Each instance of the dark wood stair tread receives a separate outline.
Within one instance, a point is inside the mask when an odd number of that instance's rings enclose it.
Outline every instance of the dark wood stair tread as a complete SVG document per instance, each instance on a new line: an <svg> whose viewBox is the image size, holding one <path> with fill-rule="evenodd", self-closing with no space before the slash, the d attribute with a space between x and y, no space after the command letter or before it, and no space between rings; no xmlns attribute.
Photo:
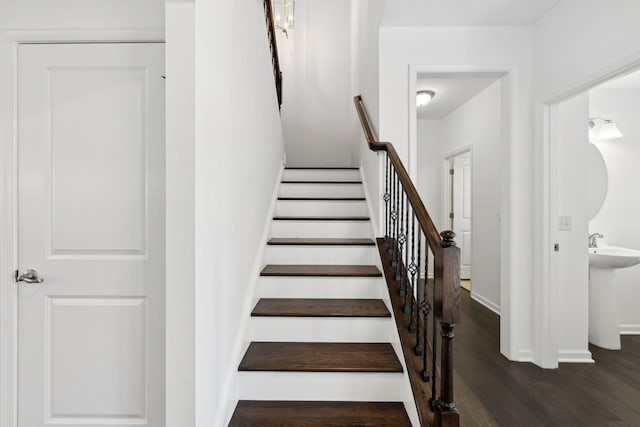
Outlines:
<svg viewBox="0 0 640 427"><path fill-rule="evenodd" d="M294 342L251 342L239 366L239 371L274 371L297 372L402 372L403 369L390 343L316 343Z"/></svg>
<svg viewBox="0 0 640 427"><path fill-rule="evenodd" d="M261 276L313 276L336 277L380 277L383 275L376 266L372 265L309 265L297 264L285 265L271 264L265 266L261 273Z"/></svg>
<svg viewBox="0 0 640 427"><path fill-rule="evenodd" d="M363 197L334 197L306 196L282 196L277 198L280 201L364 201L367 199Z"/></svg>
<svg viewBox="0 0 640 427"><path fill-rule="evenodd" d="M283 184L337 184L341 185L346 184L362 184L362 181L334 180L296 180L289 179L285 180L281 180Z"/></svg>
<svg viewBox="0 0 640 427"><path fill-rule="evenodd" d="M375 242L371 239L349 238L272 238L266 243L269 245L286 245L309 246L317 245L322 246L374 246Z"/></svg>
<svg viewBox="0 0 640 427"><path fill-rule="evenodd" d="M272 219L279 221L369 221L370 218L365 216L277 216Z"/></svg>
<svg viewBox="0 0 640 427"><path fill-rule="evenodd" d="M285 298L261 298L252 312L252 316L302 317L390 317L391 315L383 301L379 299L355 299Z"/></svg>
<svg viewBox="0 0 640 427"><path fill-rule="evenodd" d="M410 427L411 423L402 402L342 402L320 401L244 401L240 400L237 406L228 427L308 427L312 426L343 427L355 426L368 427Z"/></svg>

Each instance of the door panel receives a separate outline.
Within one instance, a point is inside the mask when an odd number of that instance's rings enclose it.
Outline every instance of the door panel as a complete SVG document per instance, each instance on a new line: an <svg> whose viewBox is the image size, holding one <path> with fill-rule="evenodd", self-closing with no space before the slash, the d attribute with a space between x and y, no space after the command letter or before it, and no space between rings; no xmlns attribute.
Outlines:
<svg viewBox="0 0 640 427"><path fill-rule="evenodd" d="M19 299L18 393L18 418L20 427L35 427L64 424L89 426L118 425L164 426L164 79L164 44L46 44L20 45L18 79L19 269L34 268L44 280L43 284L20 284Z"/></svg>
<svg viewBox="0 0 640 427"><path fill-rule="evenodd" d="M453 178L452 192L454 220L453 221L453 231L458 235L461 249L461 279L471 279L471 185L472 181L471 168L471 160L470 151L456 156L452 160L454 173Z"/></svg>

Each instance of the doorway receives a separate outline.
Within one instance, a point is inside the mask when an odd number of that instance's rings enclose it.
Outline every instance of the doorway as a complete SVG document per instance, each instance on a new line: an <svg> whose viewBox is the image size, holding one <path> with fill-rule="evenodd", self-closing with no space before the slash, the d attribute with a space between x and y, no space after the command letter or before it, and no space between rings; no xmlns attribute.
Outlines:
<svg viewBox="0 0 640 427"><path fill-rule="evenodd" d="M504 139L508 137L508 110L504 105L509 103L508 81L503 73L426 73L416 73L416 90L432 91L434 95L428 105L416 107L416 154L418 190L439 229L453 229L456 234L456 242L461 248L462 263L461 270L462 285L468 285L473 299L500 315L503 279L503 236L505 224L501 220L504 213L504 164L501 160L504 154ZM465 282L472 277L474 282Z"/></svg>
<svg viewBox="0 0 640 427"><path fill-rule="evenodd" d="M449 210L444 214L449 223L448 228L455 232L457 243L461 250L461 264L460 269L461 287L471 292L472 253L471 234L472 226L472 154L470 147L459 153L449 156L445 160L445 169L447 175L444 180L445 209Z"/></svg>
<svg viewBox="0 0 640 427"><path fill-rule="evenodd" d="M17 183L16 231L17 339L18 425L28 427L58 424L149 426L164 425L165 367L164 191L165 187L164 98L164 43L49 43L18 45L17 72L17 160L15 164Z"/></svg>

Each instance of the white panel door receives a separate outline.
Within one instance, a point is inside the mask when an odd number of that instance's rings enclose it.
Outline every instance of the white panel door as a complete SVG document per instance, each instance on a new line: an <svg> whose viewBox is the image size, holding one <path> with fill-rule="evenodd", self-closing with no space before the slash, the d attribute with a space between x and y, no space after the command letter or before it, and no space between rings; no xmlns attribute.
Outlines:
<svg viewBox="0 0 640 427"><path fill-rule="evenodd" d="M470 152L466 152L453 158L453 168L454 172L453 179L453 230L457 235L457 241L461 250L461 268L460 273L462 279L471 279L471 170L471 159Z"/></svg>
<svg viewBox="0 0 640 427"><path fill-rule="evenodd" d="M18 53L18 138L19 203L18 253L20 270L36 269L44 283L19 283L18 403L18 423L20 427L59 425L106 426L164 426L164 111L164 44L120 44L44 44L20 45Z"/></svg>

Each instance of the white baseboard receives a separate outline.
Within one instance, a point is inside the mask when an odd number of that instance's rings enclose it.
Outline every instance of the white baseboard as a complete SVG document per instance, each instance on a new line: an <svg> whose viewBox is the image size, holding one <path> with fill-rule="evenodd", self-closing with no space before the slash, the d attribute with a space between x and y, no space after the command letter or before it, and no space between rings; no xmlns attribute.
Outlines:
<svg viewBox="0 0 640 427"><path fill-rule="evenodd" d="M471 298L484 306L490 310L498 315L500 315L500 306L499 306L493 302L482 296L478 294L473 292L473 287L472 290L470 294Z"/></svg>
<svg viewBox="0 0 640 427"><path fill-rule="evenodd" d="M517 361L520 362L534 362L533 354L533 350L521 350L518 352L518 356Z"/></svg>
<svg viewBox="0 0 640 427"><path fill-rule="evenodd" d="M595 363L592 357L592 354L587 350L574 351L570 350L558 350L558 363Z"/></svg>
<svg viewBox="0 0 640 427"><path fill-rule="evenodd" d="M263 267L263 262L268 241L280 184L284 170L284 165L283 163L274 184L274 188L270 205L265 217L263 232L260 239L260 246L252 267L251 282L248 287L244 304L242 308L238 333L231 355L230 361L230 366L238 366L244 353L246 346L245 342L250 318L250 314L253 308L255 295L260 272ZM215 414L215 418L213 426L219 427L227 426L232 416L238 401L239 391L238 381L239 383L238 371L234 369L229 369L224 382Z"/></svg>
<svg viewBox="0 0 640 427"><path fill-rule="evenodd" d="M621 324L620 327L620 334L623 335L640 335L640 325L626 324Z"/></svg>

